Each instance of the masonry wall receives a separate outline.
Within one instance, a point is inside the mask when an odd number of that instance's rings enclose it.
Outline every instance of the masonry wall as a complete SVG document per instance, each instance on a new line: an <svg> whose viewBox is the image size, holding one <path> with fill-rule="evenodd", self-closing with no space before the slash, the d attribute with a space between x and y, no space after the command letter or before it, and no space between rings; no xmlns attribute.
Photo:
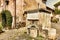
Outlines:
<svg viewBox="0 0 60 40"><path fill-rule="evenodd" d="M49 13L41 12L40 13L39 21L41 25L46 27L49 28L51 27L51 17Z"/></svg>
<svg viewBox="0 0 60 40"><path fill-rule="evenodd" d="M42 26L43 27L51 28L51 17L49 13L41 12L39 12L39 16L38 14L39 18L37 22L36 20L35 23L38 27ZM26 26L31 25L32 25L32 21L30 21L26 19ZM38 13L38 12L37 11L37 13Z"/></svg>
<svg viewBox="0 0 60 40"><path fill-rule="evenodd" d="M16 0L16 21L18 22L22 22L23 20L23 12L26 11L38 9L38 2L39 4L39 8L46 9L46 7L44 3L43 4L42 0ZM7 8L6 9L10 11L13 18L13 20L12 27L14 25L14 21L15 11L15 7L14 0L9 0L9 5L5 7ZM45 14L41 14L43 13L39 14L39 21L36 23L39 25L45 23L43 22L47 20L44 19L48 19L42 15L46 15ZM26 25L29 25L31 22L27 20L26 21ZM1 3L4 4L4 2L5 1L1 0ZM2 6L2 10L4 7L6 6L3 7ZM49 18L49 20L50 20L50 19Z"/></svg>
<svg viewBox="0 0 60 40"><path fill-rule="evenodd" d="M16 0L16 11L17 23L18 21L22 22L23 20L23 0Z"/></svg>

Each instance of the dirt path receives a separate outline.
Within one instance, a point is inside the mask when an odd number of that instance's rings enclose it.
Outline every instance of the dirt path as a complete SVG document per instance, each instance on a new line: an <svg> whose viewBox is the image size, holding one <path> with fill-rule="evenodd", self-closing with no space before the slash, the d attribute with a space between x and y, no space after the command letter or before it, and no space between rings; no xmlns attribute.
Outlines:
<svg viewBox="0 0 60 40"><path fill-rule="evenodd" d="M60 35L60 23L52 23L52 28L55 28L56 29L58 34Z"/></svg>
<svg viewBox="0 0 60 40"><path fill-rule="evenodd" d="M0 35L0 40L14 40L14 38L16 38L20 35L24 33L26 30L25 26L24 28L16 29L8 30L1 34Z"/></svg>

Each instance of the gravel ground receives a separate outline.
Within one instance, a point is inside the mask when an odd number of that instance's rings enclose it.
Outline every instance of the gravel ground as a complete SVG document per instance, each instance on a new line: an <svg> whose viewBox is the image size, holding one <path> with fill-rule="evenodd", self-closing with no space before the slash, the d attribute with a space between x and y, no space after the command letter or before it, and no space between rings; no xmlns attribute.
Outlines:
<svg viewBox="0 0 60 40"><path fill-rule="evenodd" d="M26 27L21 27L23 28L9 30L6 30L4 33L0 34L0 40L32 40L27 38L29 38L29 35L21 35L25 33L24 32L28 31L26 29ZM60 40L60 24L52 23L52 28L55 28L57 31L57 35L58 35L56 40Z"/></svg>
<svg viewBox="0 0 60 40"><path fill-rule="evenodd" d="M57 30L57 34L59 34L60 36L60 23L52 23L52 28L55 28Z"/></svg>
<svg viewBox="0 0 60 40"><path fill-rule="evenodd" d="M18 29L6 30L4 33L0 34L0 40L34 40L33 38L26 34L25 35L26 30L27 32L26 27L25 27ZM36 38L34 39L36 40L40 40L40 37L38 37Z"/></svg>
<svg viewBox="0 0 60 40"><path fill-rule="evenodd" d="M20 38L18 37L26 31L26 28L25 27L23 28L18 29L6 30L4 33L0 34L0 40L16 40Z"/></svg>
<svg viewBox="0 0 60 40"><path fill-rule="evenodd" d="M60 40L60 23L52 23L52 28L55 28L57 32L56 31L57 35L57 39L55 40Z"/></svg>

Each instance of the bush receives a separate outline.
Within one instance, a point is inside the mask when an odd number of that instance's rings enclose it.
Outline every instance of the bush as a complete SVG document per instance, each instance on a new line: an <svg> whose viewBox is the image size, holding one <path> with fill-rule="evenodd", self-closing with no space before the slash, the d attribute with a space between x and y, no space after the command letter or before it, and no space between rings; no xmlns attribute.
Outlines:
<svg viewBox="0 0 60 40"><path fill-rule="evenodd" d="M56 23L60 20L57 18L53 18L52 17L51 22Z"/></svg>
<svg viewBox="0 0 60 40"><path fill-rule="evenodd" d="M6 16L4 11L1 12L2 20L2 26L5 27L6 27Z"/></svg>
<svg viewBox="0 0 60 40"><path fill-rule="evenodd" d="M6 10L2 11L1 15L2 13L2 25L5 27L6 26L10 28L12 24L12 17L10 11Z"/></svg>
<svg viewBox="0 0 60 40"><path fill-rule="evenodd" d="M12 18L11 13L7 10L5 10L6 18L7 26L10 26L11 28L12 22Z"/></svg>
<svg viewBox="0 0 60 40"><path fill-rule="evenodd" d="M55 10L55 14L60 14L60 9L59 11L57 7Z"/></svg>
<svg viewBox="0 0 60 40"><path fill-rule="evenodd" d="M0 21L0 33L2 31L3 27Z"/></svg>
<svg viewBox="0 0 60 40"><path fill-rule="evenodd" d="M35 37L35 40L44 40L44 37L40 35L40 37L39 35L36 39Z"/></svg>

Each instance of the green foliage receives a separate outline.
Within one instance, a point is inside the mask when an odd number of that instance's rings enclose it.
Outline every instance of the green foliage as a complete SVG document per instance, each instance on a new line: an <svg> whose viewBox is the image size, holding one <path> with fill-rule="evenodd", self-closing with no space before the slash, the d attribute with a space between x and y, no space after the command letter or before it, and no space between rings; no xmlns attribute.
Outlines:
<svg viewBox="0 0 60 40"><path fill-rule="evenodd" d="M2 20L2 26L5 27L6 27L6 16L4 11L1 12Z"/></svg>
<svg viewBox="0 0 60 40"><path fill-rule="evenodd" d="M60 2L59 2L54 5L56 7L60 5Z"/></svg>
<svg viewBox="0 0 60 40"><path fill-rule="evenodd" d="M26 34L23 34L18 37L23 40L23 39L30 40L34 39L35 40L44 40L44 37L42 36L41 35L35 38L30 36Z"/></svg>
<svg viewBox="0 0 60 40"><path fill-rule="evenodd" d="M12 23L12 17L10 11L6 10L4 10L1 12L2 16L2 23L3 27L7 26L11 27Z"/></svg>
<svg viewBox="0 0 60 40"><path fill-rule="evenodd" d="M57 18L53 18L52 17L51 22L56 23L60 20Z"/></svg>
<svg viewBox="0 0 60 40"><path fill-rule="evenodd" d="M35 37L35 40L44 40L44 37L40 35L40 37L39 35L36 39Z"/></svg>
<svg viewBox="0 0 60 40"><path fill-rule="evenodd" d="M7 10L5 10L6 18L7 26L11 26L12 24L12 18L11 13Z"/></svg>
<svg viewBox="0 0 60 40"><path fill-rule="evenodd" d="M2 17L0 12L0 22L2 22Z"/></svg>
<svg viewBox="0 0 60 40"><path fill-rule="evenodd" d="M56 7L55 12L55 14L60 14L60 9L59 11Z"/></svg>
<svg viewBox="0 0 60 40"><path fill-rule="evenodd" d="M3 27L0 21L0 31L2 31Z"/></svg>

